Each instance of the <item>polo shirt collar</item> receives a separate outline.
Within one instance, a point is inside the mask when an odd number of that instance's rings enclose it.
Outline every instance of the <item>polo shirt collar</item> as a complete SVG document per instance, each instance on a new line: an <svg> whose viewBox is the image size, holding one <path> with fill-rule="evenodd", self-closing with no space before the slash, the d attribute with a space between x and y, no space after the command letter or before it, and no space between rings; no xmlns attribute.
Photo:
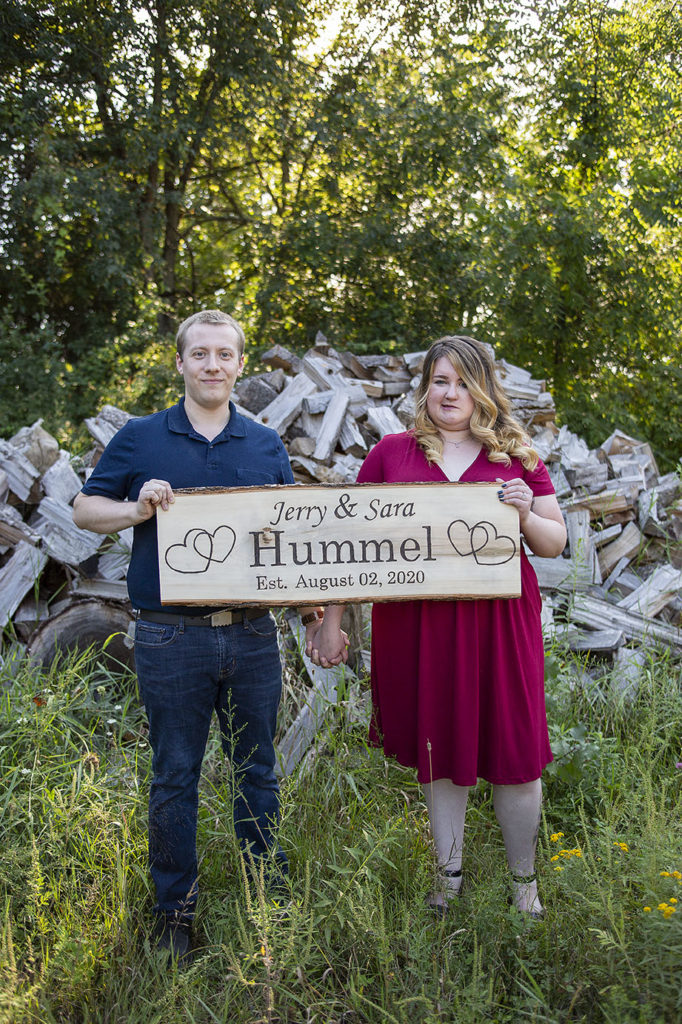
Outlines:
<svg viewBox="0 0 682 1024"><path fill-rule="evenodd" d="M185 411L183 396L178 403L168 409L168 427L172 432L190 435L196 433ZM238 437L246 436L246 425L243 417L237 412L234 403L229 401L230 417L223 431L213 440L226 439L231 436Z"/></svg>

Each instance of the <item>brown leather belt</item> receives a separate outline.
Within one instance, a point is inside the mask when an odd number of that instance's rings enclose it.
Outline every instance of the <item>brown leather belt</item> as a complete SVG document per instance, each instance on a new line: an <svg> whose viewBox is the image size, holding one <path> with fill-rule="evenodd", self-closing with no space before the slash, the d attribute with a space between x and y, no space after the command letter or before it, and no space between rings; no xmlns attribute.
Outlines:
<svg viewBox="0 0 682 1024"><path fill-rule="evenodd" d="M182 615L152 611L142 609L136 610L136 619L141 620L188 627L215 627L232 625L243 621L261 617L269 613L267 608L250 608L224 609L208 615L202 616Z"/></svg>

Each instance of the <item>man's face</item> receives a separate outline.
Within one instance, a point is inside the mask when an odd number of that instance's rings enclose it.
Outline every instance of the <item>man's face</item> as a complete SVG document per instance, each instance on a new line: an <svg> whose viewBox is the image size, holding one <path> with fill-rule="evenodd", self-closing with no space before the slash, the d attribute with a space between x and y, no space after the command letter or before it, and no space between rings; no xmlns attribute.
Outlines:
<svg viewBox="0 0 682 1024"><path fill-rule="evenodd" d="M239 350L239 339L233 328L229 324L196 323L188 331L182 357L176 354L176 364L179 372L183 375L185 384L185 396L199 406L206 409L214 409L227 404L237 377L243 366L244 359Z"/></svg>

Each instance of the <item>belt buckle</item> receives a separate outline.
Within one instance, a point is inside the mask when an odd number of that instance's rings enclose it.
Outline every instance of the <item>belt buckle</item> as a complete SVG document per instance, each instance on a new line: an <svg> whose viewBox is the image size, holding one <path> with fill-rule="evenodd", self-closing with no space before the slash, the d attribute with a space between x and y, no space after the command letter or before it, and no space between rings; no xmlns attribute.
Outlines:
<svg viewBox="0 0 682 1024"><path fill-rule="evenodd" d="M210 615L210 624L212 627L223 626L228 626L232 624L232 610L224 610Z"/></svg>

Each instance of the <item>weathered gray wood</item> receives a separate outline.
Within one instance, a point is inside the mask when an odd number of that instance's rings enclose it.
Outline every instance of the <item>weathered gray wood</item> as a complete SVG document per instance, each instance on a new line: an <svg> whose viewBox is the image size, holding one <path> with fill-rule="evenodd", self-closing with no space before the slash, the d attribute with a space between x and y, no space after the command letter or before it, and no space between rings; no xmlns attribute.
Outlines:
<svg viewBox="0 0 682 1024"><path fill-rule="evenodd" d="M638 587L625 597L618 601L618 606L626 610L633 610L646 617L652 617L658 614L662 608L671 603L678 596L682 582L682 572L671 565L661 565Z"/></svg>
<svg viewBox="0 0 682 1024"><path fill-rule="evenodd" d="M69 504L79 492L82 486L80 479L73 469L67 452L60 451L58 458L48 470L42 475L41 482L44 493L48 496Z"/></svg>
<svg viewBox="0 0 682 1024"><path fill-rule="evenodd" d="M390 407L386 406L381 406L368 410L367 422L371 429L378 435L380 439L389 434L403 433L404 426Z"/></svg>
<svg viewBox="0 0 682 1024"><path fill-rule="evenodd" d="M303 399L302 410L311 415L315 415L324 414L333 396L333 391L329 389L321 391L318 391Z"/></svg>
<svg viewBox="0 0 682 1024"><path fill-rule="evenodd" d="M42 427L43 420L39 419L29 427L23 427L11 438L9 443L21 453L37 470L39 474L43 473L58 459L59 447L57 440Z"/></svg>
<svg viewBox="0 0 682 1024"><path fill-rule="evenodd" d="M416 413L416 407L415 394L414 390L409 390L397 403L393 409L403 426L410 429L414 424Z"/></svg>
<svg viewBox="0 0 682 1024"><path fill-rule="evenodd" d="M311 414L303 407L301 413L295 421L295 427L304 431L307 437L316 440L322 427L323 413L315 414ZM332 394L331 390L328 394Z"/></svg>
<svg viewBox="0 0 682 1024"><path fill-rule="evenodd" d="M87 579L76 576L70 583L69 592L77 596L99 598L104 600L129 601L127 585L123 580Z"/></svg>
<svg viewBox="0 0 682 1024"><path fill-rule="evenodd" d="M340 361L326 356L306 354L303 360L303 370L320 389L333 389L339 386L343 367Z"/></svg>
<svg viewBox="0 0 682 1024"><path fill-rule="evenodd" d="M4 469L0 469L0 502L5 502L6 499L9 493L9 483L7 474Z"/></svg>
<svg viewBox="0 0 682 1024"><path fill-rule="evenodd" d="M630 521L617 539L600 549L598 557L602 576L607 576L619 560L624 557L631 558L637 554L643 539L641 532L634 523Z"/></svg>
<svg viewBox="0 0 682 1024"><path fill-rule="evenodd" d="M593 532L592 539L593 545L598 548L613 540L621 534L623 529L622 524L614 524L614 525Z"/></svg>
<svg viewBox="0 0 682 1024"><path fill-rule="evenodd" d="M626 497L615 492L606 490L599 493L572 500L563 505L564 511L568 512L580 508L588 508L592 519L617 513L631 512L632 502Z"/></svg>
<svg viewBox="0 0 682 1024"><path fill-rule="evenodd" d="M105 405L99 412L96 417L86 419L85 424L90 433L103 449L116 434L132 417L129 413L110 405Z"/></svg>
<svg viewBox="0 0 682 1024"><path fill-rule="evenodd" d="M583 564L590 575L590 581L599 584L602 578L591 533L589 512L585 509L578 509L567 513L566 520L570 552L574 564L578 565Z"/></svg>
<svg viewBox="0 0 682 1024"><path fill-rule="evenodd" d="M588 587L592 582L592 570L582 562L577 562L570 558L564 558L560 556L556 558L544 558L529 554L529 560L534 569L541 589L558 589L568 591Z"/></svg>
<svg viewBox="0 0 682 1024"><path fill-rule="evenodd" d="M68 505L53 498L47 497L42 500L32 521L32 525L40 532L45 547L50 556L69 565L76 566L97 552L103 541L102 536L89 531L79 529L73 522L72 511Z"/></svg>
<svg viewBox="0 0 682 1024"><path fill-rule="evenodd" d="M293 379L273 401L257 416L257 420L282 434L290 424L294 421L301 411L303 399L315 391L316 386L307 373L302 372L296 375Z"/></svg>
<svg viewBox="0 0 682 1024"><path fill-rule="evenodd" d="M278 764L276 769L278 774L285 777L291 774L324 724L327 713L337 702L339 684L355 677L353 672L347 666L341 665L327 670L313 665L305 654L305 630L298 618L289 620L290 629L296 640L300 654L313 684L305 703L277 747Z"/></svg>
<svg viewBox="0 0 682 1024"><path fill-rule="evenodd" d="M349 410L344 417L338 440L338 447L344 452L352 455L357 458L361 458L366 454L368 447L354 419Z"/></svg>
<svg viewBox="0 0 682 1024"><path fill-rule="evenodd" d="M21 452L8 442L0 439L0 468L6 473L9 489L22 501L27 501L34 483L39 478L39 472L31 462Z"/></svg>
<svg viewBox="0 0 682 1024"><path fill-rule="evenodd" d="M336 390L324 414L314 453L314 458L325 463L329 461L337 443L350 402L349 394L342 390Z"/></svg>
<svg viewBox="0 0 682 1024"><path fill-rule="evenodd" d="M619 629L603 629L586 632L574 629L572 626L567 633L568 647L575 652L589 652L604 654L612 654L624 644L625 640L623 631Z"/></svg>
<svg viewBox="0 0 682 1024"><path fill-rule="evenodd" d="M27 524L14 506L4 503L0 503L0 542L11 547L23 540L35 545L40 543L40 535Z"/></svg>
<svg viewBox="0 0 682 1024"><path fill-rule="evenodd" d="M302 368L302 360L298 356L291 352L282 345L276 344L264 354L261 358L262 363L276 368L280 368L287 373L292 373L295 375L301 372Z"/></svg>
<svg viewBox="0 0 682 1024"><path fill-rule="evenodd" d="M4 627L28 592L34 587L35 583L47 561L47 554L21 539L17 544L11 557L5 565L0 568L0 627Z"/></svg>
<svg viewBox="0 0 682 1024"><path fill-rule="evenodd" d="M569 483L574 490L584 490L592 492L603 490L606 485L608 477L608 466L595 461L582 466L565 469L565 474Z"/></svg>
<svg viewBox="0 0 682 1024"><path fill-rule="evenodd" d="M424 359L426 355L426 350L425 350L404 354L403 358L406 366L409 371L413 376L421 373L423 366Z"/></svg>
<svg viewBox="0 0 682 1024"><path fill-rule="evenodd" d="M35 595L29 594L20 604L12 616L13 627L16 633L22 640L27 641L38 626L41 621L48 617L49 613L47 602L43 600L36 601Z"/></svg>
<svg viewBox="0 0 682 1024"><path fill-rule="evenodd" d="M362 463L361 459L348 453L343 455L336 455L333 460L332 464L332 468L337 475L342 481L350 483L355 483Z"/></svg>
<svg viewBox="0 0 682 1024"><path fill-rule="evenodd" d="M571 621L580 622L595 629L610 628L621 629L627 638L642 641L656 641L682 649L682 630L643 616L631 611L625 611L610 602L582 593L576 595L571 608Z"/></svg>
<svg viewBox="0 0 682 1024"><path fill-rule="evenodd" d="M668 537L664 525L661 521L658 510L659 500L659 491L656 487L641 491L638 500L638 518L639 526L644 535L663 538Z"/></svg>
<svg viewBox="0 0 682 1024"><path fill-rule="evenodd" d="M290 457L299 455L308 458L312 457L315 447L315 439L311 436L297 437L288 443L288 453Z"/></svg>
<svg viewBox="0 0 682 1024"><path fill-rule="evenodd" d="M246 377L239 381L236 390L236 396L241 405L253 413L258 414L270 404L279 392L265 379L266 374Z"/></svg>
<svg viewBox="0 0 682 1024"><path fill-rule="evenodd" d="M605 597L609 589L621 575L629 563L630 561L630 557L622 556L612 569L607 578L604 580L600 590Z"/></svg>

